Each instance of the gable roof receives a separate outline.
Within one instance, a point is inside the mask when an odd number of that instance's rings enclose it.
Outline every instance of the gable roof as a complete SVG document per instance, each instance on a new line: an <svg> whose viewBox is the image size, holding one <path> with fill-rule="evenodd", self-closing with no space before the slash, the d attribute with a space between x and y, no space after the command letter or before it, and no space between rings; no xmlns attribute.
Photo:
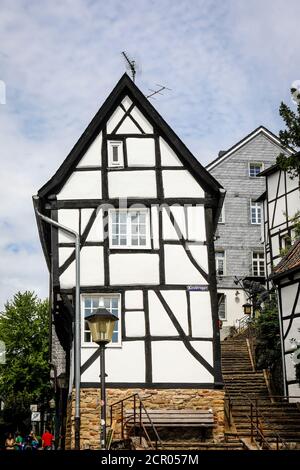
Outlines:
<svg viewBox="0 0 300 470"><path fill-rule="evenodd" d="M290 249L287 254L286 254L275 268L274 273L272 277L274 280L279 277L281 277L290 273L297 270L300 270L300 240L299 238Z"/></svg>
<svg viewBox="0 0 300 470"><path fill-rule="evenodd" d="M219 152L219 156L207 165L206 164L206 169L210 171L225 160L233 153L246 144L256 137L257 135L262 134L278 146L282 148L282 144L280 142L279 138L265 127L261 125L254 130L249 134L242 139L227 150ZM293 148L288 148L286 149L289 153L293 153Z"/></svg>
<svg viewBox="0 0 300 470"><path fill-rule="evenodd" d="M92 120L57 171L52 177L38 192L39 197L44 197L56 191L62 183L66 180L98 133L103 125L122 99L127 95L137 104L139 108L155 125L159 129L169 145L178 152L187 167L207 192L219 194L219 192L222 187L215 179L200 163L193 155L147 99L126 73L121 78Z"/></svg>

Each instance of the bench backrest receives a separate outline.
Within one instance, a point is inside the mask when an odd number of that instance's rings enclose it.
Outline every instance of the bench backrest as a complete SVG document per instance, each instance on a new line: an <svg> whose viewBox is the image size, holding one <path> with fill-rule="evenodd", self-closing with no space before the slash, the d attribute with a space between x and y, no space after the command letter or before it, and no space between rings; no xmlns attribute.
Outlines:
<svg viewBox="0 0 300 470"><path fill-rule="evenodd" d="M158 409L160 410L147 409L147 414L143 409L141 415L142 423L146 426L151 426L151 421L156 426L175 426L210 427L214 427L214 418L212 410L178 410ZM133 410L125 410L125 418L129 425L134 422L134 414ZM138 425L140 417L139 411L137 411L135 418L136 425Z"/></svg>

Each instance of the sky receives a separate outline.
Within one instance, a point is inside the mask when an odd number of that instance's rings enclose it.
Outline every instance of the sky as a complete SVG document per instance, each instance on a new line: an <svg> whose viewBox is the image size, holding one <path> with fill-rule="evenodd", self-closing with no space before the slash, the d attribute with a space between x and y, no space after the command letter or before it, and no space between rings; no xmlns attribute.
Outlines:
<svg viewBox="0 0 300 470"><path fill-rule="evenodd" d="M171 89L151 102L203 165L217 157L218 151L230 147L258 126L263 125L275 133L284 127L277 111L282 100L292 107L289 91L293 81L300 79L300 35L299 31L300 1L293 0L126 0L0 0L0 268L0 309L17 291L31 290L41 297L48 295L48 273L39 242L33 211L31 197L54 173L126 69L121 53L124 49L140 65L135 84L146 94L158 83Z"/></svg>

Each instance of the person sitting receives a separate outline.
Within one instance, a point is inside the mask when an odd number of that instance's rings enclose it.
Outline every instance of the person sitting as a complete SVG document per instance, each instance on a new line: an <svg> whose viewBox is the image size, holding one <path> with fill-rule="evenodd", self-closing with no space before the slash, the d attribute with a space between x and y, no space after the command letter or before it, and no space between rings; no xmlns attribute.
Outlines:
<svg viewBox="0 0 300 470"><path fill-rule="evenodd" d="M14 437L12 433L9 433L8 437L6 438L5 445L5 449L8 450L15 450L15 445L16 443Z"/></svg>
<svg viewBox="0 0 300 470"><path fill-rule="evenodd" d="M22 450L23 438L19 432L17 431L15 435L16 436L15 441L15 449L18 450Z"/></svg>
<svg viewBox="0 0 300 470"><path fill-rule="evenodd" d="M52 450L52 446L54 439L54 437L50 431L49 428L46 428L45 431L42 436L42 446L43 450Z"/></svg>

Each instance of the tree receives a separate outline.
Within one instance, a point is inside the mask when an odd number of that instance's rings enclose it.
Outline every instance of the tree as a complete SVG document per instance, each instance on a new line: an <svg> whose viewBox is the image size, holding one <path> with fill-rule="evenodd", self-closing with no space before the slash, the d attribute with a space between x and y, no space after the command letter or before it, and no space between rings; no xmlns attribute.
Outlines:
<svg viewBox="0 0 300 470"><path fill-rule="evenodd" d="M285 147L292 147L296 151L300 151L300 100L298 95L297 97L297 111L295 112L288 107L285 103L281 102L279 110L280 115L284 121L287 129L279 131L279 136L281 144ZM280 169L286 172L292 177L300 176L300 159L297 153L292 155L287 156L281 152L276 161ZM292 95L294 89L291 89Z"/></svg>
<svg viewBox="0 0 300 470"><path fill-rule="evenodd" d="M50 399L51 391L49 380L49 311L48 300L40 301L33 292L18 292L11 301L6 303L5 308L0 317L0 338L6 345L6 363L0 366L0 396L4 403L4 409L2 418L6 424L14 427L21 426L25 421L30 422L30 404L43 402Z"/></svg>

